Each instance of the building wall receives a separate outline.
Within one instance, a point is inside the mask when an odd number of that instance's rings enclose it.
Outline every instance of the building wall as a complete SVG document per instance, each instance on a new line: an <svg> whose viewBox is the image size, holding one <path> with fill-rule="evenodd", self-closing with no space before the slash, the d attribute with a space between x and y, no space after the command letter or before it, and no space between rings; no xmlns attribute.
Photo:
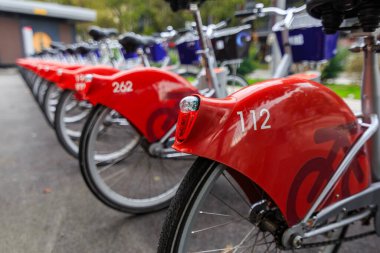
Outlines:
<svg viewBox="0 0 380 253"><path fill-rule="evenodd" d="M23 50L21 33L20 28L20 24L18 19L11 16L6 16L0 15L0 56L0 64L5 65L14 64L16 59L23 56Z"/></svg>
<svg viewBox="0 0 380 253"><path fill-rule="evenodd" d="M74 24L68 23L60 23L59 28L59 33L60 41L67 44L73 43L75 40L75 28Z"/></svg>
<svg viewBox="0 0 380 253"><path fill-rule="evenodd" d="M66 20L55 19L46 17L21 15L15 15L3 13L0 13L0 65L6 65L15 64L16 59L25 56L24 53L22 31L23 27L31 27L34 33L35 49L40 49L45 43L45 47L49 45L50 41L60 41L66 43L71 43L75 42L75 24ZM45 42L49 40L49 44Z"/></svg>

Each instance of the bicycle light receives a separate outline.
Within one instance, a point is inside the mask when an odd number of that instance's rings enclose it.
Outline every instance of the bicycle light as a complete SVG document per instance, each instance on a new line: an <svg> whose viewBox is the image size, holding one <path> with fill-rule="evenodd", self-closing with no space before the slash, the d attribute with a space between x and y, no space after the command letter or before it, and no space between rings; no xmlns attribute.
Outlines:
<svg viewBox="0 0 380 253"><path fill-rule="evenodd" d="M93 75L91 74L86 74L84 78L85 83L90 83L93 79Z"/></svg>
<svg viewBox="0 0 380 253"><path fill-rule="evenodd" d="M180 113L178 118L176 136L176 140L180 142L182 142L188 137L195 122L195 120L197 116L200 103L200 99L196 96L190 96L183 98L180 103Z"/></svg>

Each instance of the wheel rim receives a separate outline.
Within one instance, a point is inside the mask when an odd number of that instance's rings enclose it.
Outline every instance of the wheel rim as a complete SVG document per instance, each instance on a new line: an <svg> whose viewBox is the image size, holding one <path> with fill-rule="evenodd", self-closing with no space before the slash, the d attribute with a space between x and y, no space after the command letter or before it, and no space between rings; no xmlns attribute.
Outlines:
<svg viewBox="0 0 380 253"><path fill-rule="evenodd" d="M54 122L56 108L58 104L59 98L62 92L56 85L53 84L52 83L47 91L47 92L45 100L45 111L49 122L52 123Z"/></svg>
<svg viewBox="0 0 380 253"><path fill-rule="evenodd" d="M45 95L48 88L48 85L45 80L40 86L38 92L38 102L41 106L43 103L43 99Z"/></svg>
<svg viewBox="0 0 380 253"><path fill-rule="evenodd" d="M227 93L230 94L231 94L247 86L248 86L247 82L242 78L238 76L233 75L229 75L228 77L227 75L227 84L226 89L227 87Z"/></svg>
<svg viewBox="0 0 380 253"><path fill-rule="evenodd" d="M176 238L177 244L177 248L174 252L217 252L221 253L244 252L283 252L281 248L277 245L275 238L270 232L264 232L258 225L254 224L250 218L251 209L253 206L245 195L243 191L222 164L214 168L198 192L191 205L187 203L188 207L187 211L182 214L182 221L181 226L182 230L178 229ZM328 247L305 249L300 249L296 252L317 252L330 253L334 251L334 246L326 246ZM328 238L324 235L317 238L310 239L305 243L310 243L335 239L340 236L339 232L334 234L330 234ZM265 199L263 192L255 203L259 203Z"/></svg>
<svg viewBox="0 0 380 253"><path fill-rule="evenodd" d="M135 128L119 115L109 109L104 109L98 117L90 134L86 148L87 170L92 180L96 187L106 199L119 206L126 208L144 208L155 207L167 202L174 196L180 181L184 175L188 166L192 163L192 159L187 158L185 162L179 159L165 159L155 158L149 155L143 147L143 142L141 137L135 129ZM118 120L113 116L114 121L111 126L109 118L112 113L116 114ZM124 124L120 125L120 119L124 120ZM119 122L118 127L115 122Z"/></svg>
<svg viewBox="0 0 380 253"><path fill-rule="evenodd" d="M87 118L87 116L90 112L91 107L87 107L81 106L80 102L74 97L74 92L70 92L64 99L62 103L63 103L60 109L58 121L59 127L56 131L60 131L61 138L69 150L70 153L77 155L79 152L79 142L82 130Z"/></svg>

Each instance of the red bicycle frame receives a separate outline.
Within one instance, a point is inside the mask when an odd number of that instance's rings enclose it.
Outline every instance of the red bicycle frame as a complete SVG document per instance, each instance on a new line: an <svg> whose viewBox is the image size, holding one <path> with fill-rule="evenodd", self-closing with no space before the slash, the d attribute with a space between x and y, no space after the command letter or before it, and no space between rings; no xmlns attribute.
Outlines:
<svg viewBox="0 0 380 253"><path fill-rule="evenodd" d="M150 142L155 142L161 138L175 125L178 115L178 106L181 99L187 96L198 92L190 83L183 78L173 73L155 68L147 68L145 67L121 72L111 76L92 75L91 81L87 82L82 94L83 98L87 100L94 105L101 104L114 110L122 115Z"/></svg>

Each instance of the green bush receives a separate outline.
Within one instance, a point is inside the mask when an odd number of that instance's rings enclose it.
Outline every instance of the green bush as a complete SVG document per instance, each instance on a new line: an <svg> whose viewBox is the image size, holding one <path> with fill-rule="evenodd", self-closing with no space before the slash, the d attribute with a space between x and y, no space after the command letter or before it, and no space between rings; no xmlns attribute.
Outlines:
<svg viewBox="0 0 380 253"><path fill-rule="evenodd" d="M330 60L324 68L321 74L322 81L326 81L328 79L336 78L343 70L344 72L346 62L349 52L347 49L339 49L335 57Z"/></svg>
<svg viewBox="0 0 380 253"><path fill-rule="evenodd" d="M255 70L261 68L263 64L257 59L257 48L255 47L251 47L249 55L244 59L239 68L237 71L239 75L245 76L251 73Z"/></svg>

